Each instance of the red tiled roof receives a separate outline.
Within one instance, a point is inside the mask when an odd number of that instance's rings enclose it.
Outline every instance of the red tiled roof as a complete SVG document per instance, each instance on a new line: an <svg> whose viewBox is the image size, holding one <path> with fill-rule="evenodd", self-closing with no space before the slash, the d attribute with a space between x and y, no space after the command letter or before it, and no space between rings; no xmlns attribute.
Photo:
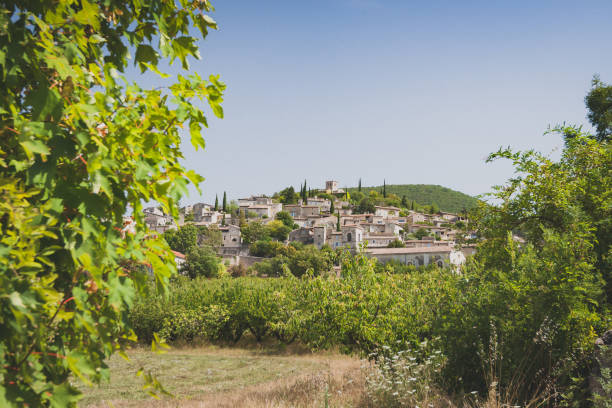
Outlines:
<svg viewBox="0 0 612 408"><path fill-rule="evenodd" d="M176 258L177 257L183 259L185 259L185 255L177 251L172 250L172 251Z"/></svg>

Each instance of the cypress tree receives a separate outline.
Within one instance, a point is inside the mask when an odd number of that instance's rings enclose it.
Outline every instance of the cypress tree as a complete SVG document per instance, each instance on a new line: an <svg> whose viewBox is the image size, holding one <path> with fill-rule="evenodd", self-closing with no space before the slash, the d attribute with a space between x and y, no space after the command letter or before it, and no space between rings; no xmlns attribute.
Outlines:
<svg viewBox="0 0 612 408"><path fill-rule="evenodd" d="M362 190L362 182L360 177L358 184L358 191L361 192Z"/></svg>
<svg viewBox="0 0 612 408"><path fill-rule="evenodd" d="M218 195L216 195L215 200L214 211L218 211Z"/></svg>
<svg viewBox="0 0 612 408"><path fill-rule="evenodd" d="M304 187L303 198L304 205L307 205L308 203L308 196L307 183L305 179L304 183Z"/></svg>
<svg viewBox="0 0 612 408"><path fill-rule="evenodd" d="M226 192L224 191L223 199L222 204L222 211L225 213L227 210L227 203Z"/></svg>
<svg viewBox="0 0 612 408"><path fill-rule="evenodd" d="M336 229L339 233L341 231L340 220L340 214L338 210L337 215L337 222Z"/></svg>
<svg viewBox="0 0 612 408"><path fill-rule="evenodd" d="M415 202L413 199L411 202L411 208L410 208L411 210L415 210Z"/></svg>
<svg viewBox="0 0 612 408"><path fill-rule="evenodd" d="M406 197L406 195L404 195L403 194L401 203L404 208L408 208L408 203Z"/></svg>
<svg viewBox="0 0 612 408"><path fill-rule="evenodd" d="M226 225L226 215L224 212L221 225L224 226Z"/></svg>
<svg viewBox="0 0 612 408"><path fill-rule="evenodd" d="M383 197L385 198L387 197L386 188L386 180L384 180L383 189Z"/></svg>
<svg viewBox="0 0 612 408"><path fill-rule="evenodd" d="M330 214L336 213L335 212L334 200L332 198L331 203L330 210Z"/></svg>

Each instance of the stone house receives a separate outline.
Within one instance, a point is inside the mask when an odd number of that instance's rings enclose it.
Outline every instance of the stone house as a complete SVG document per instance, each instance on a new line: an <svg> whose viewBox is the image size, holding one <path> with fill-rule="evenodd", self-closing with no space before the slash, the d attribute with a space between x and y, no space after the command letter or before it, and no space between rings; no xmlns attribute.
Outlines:
<svg viewBox="0 0 612 408"><path fill-rule="evenodd" d="M270 206L275 203L273 203L273 199L265 196L255 196L251 198L254 200L254 204L257 205L268 205Z"/></svg>
<svg viewBox="0 0 612 408"><path fill-rule="evenodd" d="M366 233L364 238L367 242L368 248L375 248L386 247L392 242L398 239L398 236L389 234Z"/></svg>
<svg viewBox="0 0 612 408"><path fill-rule="evenodd" d="M431 247L401 248L377 248L367 249L365 253L368 257L373 257L384 263L391 261L396 261L407 265L422 266L428 265L434 263L441 267L447 261L454 265L460 265L466 260L461 252L455 251L449 246L433 246Z"/></svg>
<svg viewBox="0 0 612 408"><path fill-rule="evenodd" d="M164 232L169 229L175 229L176 227L171 216L164 214L159 208L155 207L148 207L143 210L144 217L144 221L147 227L152 230L159 232Z"/></svg>
<svg viewBox="0 0 612 408"><path fill-rule="evenodd" d="M390 234L394 235L398 237L401 236L402 230L403 232L403 227L398 224L394 222L386 222L384 225L385 228L384 231L386 234Z"/></svg>
<svg viewBox="0 0 612 408"><path fill-rule="evenodd" d="M367 233L382 234L386 232L386 224L382 224L368 223L365 222L360 224L364 229Z"/></svg>
<svg viewBox="0 0 612 408"><path fill-rule="evenodd" d="M349 201L340 200L336 200L334 205L336 209L349 208L350 208L351 205Z"/></svg>
<svg viewBox="0 0 612 408"><path fill-rule="evenodd" d="M350 208L343 208L345 207L335 210L340 213L341 216L347 216L352 214L352 209Z"/></svg>
<svg viewBox="0 0 612 408"><path fill-rule="evenodd" d="M316 197L311 197L313 198L308 198L308 205L318 206L319 207L321 212L329 212L330 210L331 205L331 201L327 199Z"/></svg>
<svg viewBox="0 0 612 408"><path fill-rule="evenodd" d="M326 181L326 185L325 189L328 194L344 193L344 190L338 188L338 182L334 180L329 180L331 181Z"/></svg>
<svg viewBox="0 0 612 408"><path fill-rule="evenodd" d="M271 207L267 205L260 205L256 204L248 207L248 211L256 213L258 217L263 218L271 218L273 217L271 209Z"/></svg>
<svg viewBox="0 0 612 408"><path fill-rule="evenodd" d="M241 248L241 236L240 227L233 225L220 226L219 229L221 231L222 237L221 246L228 248Z"/></svg>
<svg viewBox="0 0 612 408"><path fill-rule="evenodd" d="M332 230L328 235L328 242L327 242L334 250L343 246L343 235L341 231Z"/></svg>
<svg viewBox="0 0 612 408"><path fill-rule="evenodd" d="M298 217L294 218L293 217L294 224L296 224L300 227L308 227L310 226L308 222L310 221L306 218Z"/></svg>
<svg viewBox="0 0 612 408"><path fill-rule="evenodd" d="M199 222L203 224L204 225L216 224L221 222L222 217L222 213L221 213L217 211L206 211L201 214L201 216Z"/></svg>
<svg viewBox="0 0 612 408"><path fill-rule="evenodd" d="M341 227L342 241L341 246L349 246L352 250L358 250L364 239L364 228L359 225L346 225ZM335 248L334 246L331 247Z"/></svg>
<svg viewBox="0 0 612 408"><path fill-rule="evenodd" d="M448 222L454 222L459 221L459 217L457 214L446 212L440 212L440 217Z"/></svg>
<svg viewBox="0 0 612 408"><path fill-rule="evenodd" d="M263 198L259 200L261 202L270 200L268 204L259 204L255 201L252 205L245 202L239 205L239 211L244 214L255 213L257 217L262 218L274 218L278 212L280 212L282 208L282 204L278 203L274 203L268 198Z"/></svg>
<svg viewBox="0 0 612 408"><path fill-rule="evenodd" d="M408 223L408 217L387 217L387 221L389 222L393 222L402 225L404 225Z"/></svg>
<svg viewBox="0 0 612 408"><path fill-rule="evenodd" d="M313 228L313 235L314 245L320 250L322 246L326 244L327 240L327 227L324 225L318 225Z"/></svg>
<svg viewBox="0 0 612 408"><path fill-rule="evenodd" d="M300 228L295 230L294 230L289 233L289 241L291 242L295 241L300 242L304 244L314 244L314 233L313 228Z"/></svg>
<svg viewBox="0 0 612 408"><path fill-rule="evenodd" d="M385 218L391 217L395 217L399 216L401 209L396 207L376 206L375 207L375 215L381 216Z"/></svg>
<svg viewBox="0 0 612 408"><path fill-rule="evenodd" d="M199 222L202 221L202 217L205 212L210 212L213 208L214 207L209 204L203 203L197 203L193 205L192 206L192 212L194 219L195 222Z"/></svg>
<svg viewBox="0 0 612 408"><path fill-rule="evenodd" d="M237 200L238 206L241 207L247 207L253 205L255 205L255 200L253 197L250 197L246 198L241 198Z"/></svg>
<svg viewBox="0 0 612 408"><path fill-rule="evenodd" d="M408 217L407 216L407 221L411 224L420 224L426 222L428 218L425 214L420 213L411 211Z"/></svg>
<svg viewBox="0 0 612 408"><path fill-rule="evenodd" d="M421 240L403 240L405 246L411 248L424 247L443 246L450 246L451 243L447 241L437 241L431 237L426 237Z"/></svg>
<svg viewBox="0 0 612 408"><path fill-rule="evenodd" d="M283 209L287 212L294 218L306 218L312 216L319 216L321 213L321 207L314 205L288 204L290 205L284 205Z"/></svg>

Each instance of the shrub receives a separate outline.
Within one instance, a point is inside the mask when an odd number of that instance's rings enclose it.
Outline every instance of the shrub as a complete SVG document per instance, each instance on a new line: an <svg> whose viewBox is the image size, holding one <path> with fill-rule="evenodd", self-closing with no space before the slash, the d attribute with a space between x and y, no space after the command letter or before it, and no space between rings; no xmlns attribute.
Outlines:
<svg viewBox="0 0 612 408"><path fill-rule="evenodd" d="M435 386L438 381L444 361L444 357L440 351L430 351L426 341L415 349L409 349L393 352L386 345L378 352L371 353L368 357L376 363L366 368L366 381L367 395L375 406L388 407L426 407L439 406L444 394L440 389Z"/></svg>
<svg viewBox="0 0 612 408"><path fill-rule="evenodd" d="M185 272L192 278L199 276L204 276L209 278L213 277L217 277L222 269L222 265L219 258L214 250L208 246L201 246L203 247L193 246L187 253L184 268Z"/></svg>
<svg viewBox="0 0 612 408"><path fill-rule="evenodd" d="M398 239L395 239L388 244L388 248L403 248L406 246L404 242Z"/></svg>
<svg viewBox="0 0 612 408"><path fill-rule="evenodd" d="M238 265L233 265L228 268L228 272L230 276L235 277L242 277L246 276L248 272L248 268L246 267L242 264L236 264Z"/></svg>

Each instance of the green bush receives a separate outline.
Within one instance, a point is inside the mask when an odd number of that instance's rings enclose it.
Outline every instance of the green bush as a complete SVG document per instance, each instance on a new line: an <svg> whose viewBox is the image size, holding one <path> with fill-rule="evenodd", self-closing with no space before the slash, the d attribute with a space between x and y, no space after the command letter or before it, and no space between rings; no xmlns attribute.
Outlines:
<svg viewBox="0 0 612 408"><path fill-rule="evenodd" d="M195 246L190 248L186 255L186 261L184 266L184 270L190 277L194 278L198 276L211 277L217 277L222 269L222 265L219 258L214 250L208 246Z"/></svg>

